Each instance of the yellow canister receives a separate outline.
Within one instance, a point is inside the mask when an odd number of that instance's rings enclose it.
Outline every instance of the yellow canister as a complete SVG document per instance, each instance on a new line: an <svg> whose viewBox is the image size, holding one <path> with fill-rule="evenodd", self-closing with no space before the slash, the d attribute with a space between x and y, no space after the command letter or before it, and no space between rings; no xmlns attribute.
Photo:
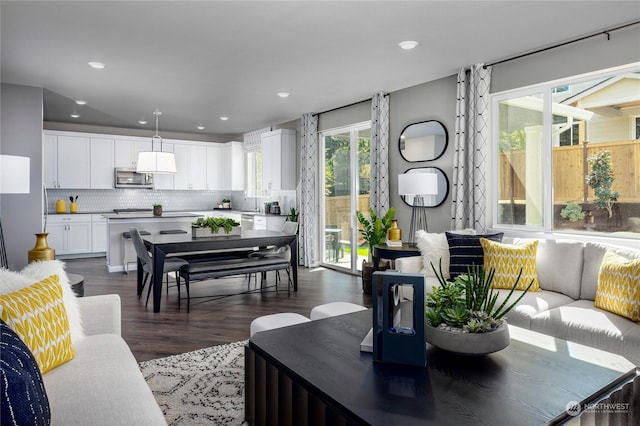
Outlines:
<svg viewBox="0 0 640 426"><path fill-rule="evenodd" d="M66 201L62 199L58 199L56 202L56 213L65 213L66 211Z"/></svg>
<svg viewBox="0 0 640 426"><path fill-rule="evenodd" d="M78 211L78 206L76 202L71 202L70 205L70 213L77 213Z"/></svg>

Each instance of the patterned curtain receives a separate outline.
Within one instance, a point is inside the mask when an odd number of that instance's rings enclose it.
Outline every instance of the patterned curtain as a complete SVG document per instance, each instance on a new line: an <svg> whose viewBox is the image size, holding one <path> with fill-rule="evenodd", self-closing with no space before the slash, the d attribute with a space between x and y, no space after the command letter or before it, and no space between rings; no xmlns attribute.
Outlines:
<svg viewBox="0 0 640 426"><path fill-rule="evenodd" d="M319 154L317 129L319 116L305 113L302 117L301 134L301 150L300 173L301 178L300 197L299 232L299 263L307 267L314 267L319 265L319 260L316 255L318 251L318 244L317 229L319 208L316 198Z"/></svg>
<svg viewBox="0 0 640 426"><path fill-rule="evenodd" d="M453 168L453 180L452 229L457 230L468 228L473 228L479 231L484 231L486 224L486 207L487 179L486 175L487 159L489 152L489 96L491 69L482 64L472 65L470 70L464 68L459 71L457 83L457 97Z"/></svg>
<svg viewBox="0 0 640 426"><path fill-rule="evenodd" d="M389 141L389 96L383 93L377 93L372 97L371 112L371 121L370 164L371 168L370 177L370 204L379 216L383 214L389 209L390 200L389 193L389 167L388 169L389 157L388 149Z"/></svg>

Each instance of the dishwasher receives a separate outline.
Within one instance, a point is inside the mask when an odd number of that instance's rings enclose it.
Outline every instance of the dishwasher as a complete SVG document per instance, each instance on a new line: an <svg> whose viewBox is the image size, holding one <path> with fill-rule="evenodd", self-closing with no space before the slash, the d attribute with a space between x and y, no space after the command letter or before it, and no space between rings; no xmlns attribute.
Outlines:
<svg viewBox="0 0 640 426"><path fill-rule="evenodd" d="M242 214L241 217L241 228L245 230L253 230L254 228L254 215L246 214Z"/></svg>

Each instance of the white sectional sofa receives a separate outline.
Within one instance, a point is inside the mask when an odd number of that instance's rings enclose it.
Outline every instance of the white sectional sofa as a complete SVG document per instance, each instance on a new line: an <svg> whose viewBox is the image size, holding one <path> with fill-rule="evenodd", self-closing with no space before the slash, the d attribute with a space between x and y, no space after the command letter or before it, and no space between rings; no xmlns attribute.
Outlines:
<svg viewBox="0 0 640 426"><path fill-rule="evenodd" d="M622 355L640 367L640 324L610 312L594 307L594 303L600 266L605 252L609 249L628 259L640 258L640 250L636 250L602 244L564 240L540 240L536 257L536 267L541 290L537 292L529 292L507 316L507 322L520 327ZM419 273L423 271L423 256L396 259L396 270L408 273ZM439 284L436 278L427 275L426 282L427 291ZM532 240L505 238L502 243L519 244ZM498 290L503 299L509 290ZM438 259L433 259L434 264L438 264Z"/></svg>
<svg viewBox="0 0 640 426"><path fill-rule="evenodd" d="M131 351L121 335L120 298L117 294L78 298L78 305L86 337L74 343L75 358L44 374L43 379L50 405L52 425L165 425L166 421L162 412L145 380Z"/></svg>
<svg viewBox="0 0 640 426"><path fill-rule="evenodd" d="M8 295L31 286L35 282L54 275L58 277L62 292L62 299L68 319L71 342L75 353L73 358L45 372L42 377L52 425L103 425L107 426L126 425L165 425L166 420L139 368L136 360L121 334L121 298L115 294L78 298L73 292L62 262L58 261L32 263L19 273L0 268L0 295ZM27 386L22 386L23 380L19 376L24 366L4 363L1 367L4 373L9 370L20 373L11 376L17 381L5 389L8 395L2 395L1 401L19 402L29 400ZM32 312L27 316L36 317L36 312L48 309L48 305ZM0 314L4 308L0 304ZM26 404L21 404L21 411Z"/></svg>

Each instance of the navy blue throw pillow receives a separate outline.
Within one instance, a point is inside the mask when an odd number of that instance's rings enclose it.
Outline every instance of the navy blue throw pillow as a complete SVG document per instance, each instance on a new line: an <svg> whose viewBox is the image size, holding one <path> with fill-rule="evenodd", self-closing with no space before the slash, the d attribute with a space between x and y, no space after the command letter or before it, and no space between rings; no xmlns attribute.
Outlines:
<svg viewBox="0 0 640 426"><path fill-rule="evenodd" d="M484 262L484 253L480 242L480 238L485 238L497 242L502 242L503 233L487 234L479 234L471 235L446 232L446 237L448 242L450 255L450 275L452 280L459 275L468 273L469 266L478 265L483 266Z"/></svg>
<svg viewBox="0 0 640 426"><path fill-rule="evenodd" d="M50 425L51 421L50 407L43 382L41 373L31 352L19 337L0 319L0 422L2 426L9 425Z"/></svg>

